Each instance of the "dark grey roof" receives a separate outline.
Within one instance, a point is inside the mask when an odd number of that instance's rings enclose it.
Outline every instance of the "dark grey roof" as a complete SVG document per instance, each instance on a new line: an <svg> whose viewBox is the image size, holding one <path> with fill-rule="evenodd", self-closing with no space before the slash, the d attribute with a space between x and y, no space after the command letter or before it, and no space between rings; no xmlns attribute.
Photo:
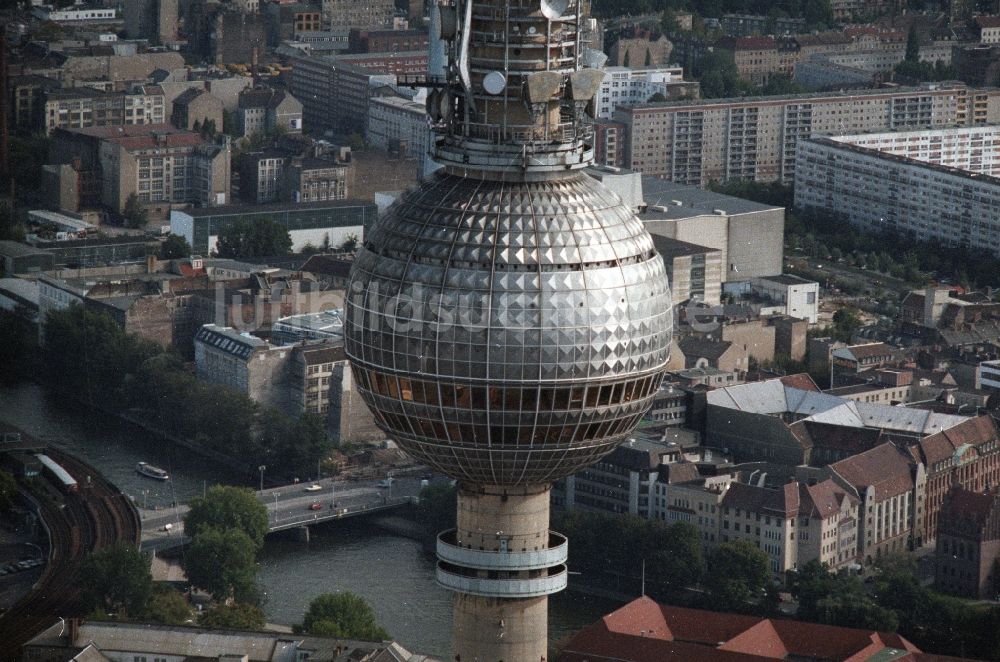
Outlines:
<svg viewBox="0 0 1000 662"><path fill-rule="evenodd" d="M704 254L711 253L722 253L719 249L712 248L682 241L660 235L651 234L655 248L660 255L666 258L673 258L683 256Z"/></svg>
<svg viewBox="0 0 1000 662"><path fill-rule="evenodd" d="M26 244L19 242L4 240L0 240L0 255L8 257L21 257L35 255L47 255L46 252Z"/></svg>

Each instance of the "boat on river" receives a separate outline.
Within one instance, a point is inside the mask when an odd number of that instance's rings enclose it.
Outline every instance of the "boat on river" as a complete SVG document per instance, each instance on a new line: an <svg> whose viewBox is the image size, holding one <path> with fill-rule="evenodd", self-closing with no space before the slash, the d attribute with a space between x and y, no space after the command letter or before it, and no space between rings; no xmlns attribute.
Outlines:
<svg viewBox="0 0 1000 662"><path fill-rule="evenodd" d="M169 479L169 474L164 470L144 462L139 462L136 466L136 472L142 475L156 480L165 481Z"/></svg>

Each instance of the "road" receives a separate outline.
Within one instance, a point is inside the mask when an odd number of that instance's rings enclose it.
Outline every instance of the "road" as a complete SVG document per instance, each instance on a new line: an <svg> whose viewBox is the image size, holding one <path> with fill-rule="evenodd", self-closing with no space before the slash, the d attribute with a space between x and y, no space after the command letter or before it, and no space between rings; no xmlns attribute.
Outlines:
<svg viewBox="0 0 1000 662"><path fill-rule="evenodd" d="M329 478L309 483L299 483L257 492L258 497L268 512L270 529L274 531L308 524L313 521L327 520L333 516L355 516L369 510L379 510L411 499L420 493L422 479L411 477L394 478L391 488L379 487L377 480L355 481L337 481ZM183 540L183 521L189 506L181 504L174 508L142 512L143 550L154 551L175 546ZM312 485L319 485L321 489L314 491L306 491ZM313 508L313 504L319 504L319 508Z"/></svg>

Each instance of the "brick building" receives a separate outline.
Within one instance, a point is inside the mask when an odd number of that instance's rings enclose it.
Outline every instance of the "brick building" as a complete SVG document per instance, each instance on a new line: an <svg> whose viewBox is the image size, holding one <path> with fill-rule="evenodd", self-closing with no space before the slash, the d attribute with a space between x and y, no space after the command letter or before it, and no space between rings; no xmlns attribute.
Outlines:
<svg viewBox="0 0 1000 662"><path fill-rule="evenodd" d="M995 489L985 492L954 488L948 495L942 507L940 522L937 531L937 542L935 564L935 586L940 590L974 599L994 600L1000 592L1000 513L1000 496Z"/></svg>

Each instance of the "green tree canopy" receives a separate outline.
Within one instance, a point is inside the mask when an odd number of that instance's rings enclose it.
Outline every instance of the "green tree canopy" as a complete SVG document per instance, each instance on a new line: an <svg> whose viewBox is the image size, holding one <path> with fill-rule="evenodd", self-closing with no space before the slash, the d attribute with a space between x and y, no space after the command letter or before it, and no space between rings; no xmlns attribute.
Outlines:
<svg viewBox="0 0 1000 662"><path fill-rule="evenodd" d="M252 220L248 219L238 219L221 231L218 237L217 252L220 257L229 258L245 258L272 255L283 255L291 252L292 240L287 230L274 220L264 218Z"/></svg>
<svg viewBox="0 0 1000 662"><path fill-rule="evenodd" d="M917 33L914 25L911 25L908 32L904 61L914 63L919 62L920 47Z"/></svg>
<svg viewBox="0 0 1000 662"><path fill-rule="evenodd" d="M302 626L303 631L310 634L348 638L369 641L384 641L391 637L377 622L371 607L360 597L350 592L321 594L311 601Z"/></svg>
<svg viewBox="0 0 1000 662"><path fill-rule="evenodd" d="M259 598L256 580L255 546L249 536L238 528L220 529L209 526L202 526L193 537L183 560L183 566L190 583L210 593L215 600L224 601L234 598L237 602L255 604Z"/></svg>
<svg viewBox="0 0 1000 662"><path fill-rule="evenodd" d="M205 628L247 630L258 630L263 628L265 624L265 614L259 606L241 603L235 603L230 605L218 604L203 612L198 620L199 625Z"/></svg>
<svg viewBox="0 0 1000 662"><path fill-rule="evenodd" d="M749 542L740 540L723 543L710 554L704 584L716 603L738 609L744 608L747 603L758 600L764 591L770 584L770 574L767 555L761 550Z"/></svg>
<svg viewBox="0 0 1000 662"><path fill-rule="evenodd" d="M701 83L701 93L704 98L720 98L737 96L743 92L745 88L741 80L731 51L719 48L715 48L700 58L695 64L695 69L694 73Z"/></svg>
<svg viewBox="0 0 1000 662"><path fill-rule="evenodd" d="M98 610L103 613L112 613L124 616L139 616L143 614L152 592L152 582L149 557L132 544L119 542L92 552L80 564L79 581L81 589L81 598L87 610Z"/></svg>
<svg viewBox="0 0 1000 662"><path fill-rule="evenodd" d="M38 333L36 325L31 321L30 312L24 307L19 307L14 310L0 310L0 383L9 384L32 377L36 366Z"/></svg>
<svg viewBox="0 0 1000 662"><path fill-rule="evenodd" d="M192 610L181 593L168 585L155 583L152 595L148 602L143 616L144 620L171 625L183 625L192 619Z"/></svg>
<svg viewBox="0 0 1000 662"><path fill-rule="evenodd" d="M135 193L131 193L127 198L122 211L122 216L125 226L131 228L141 228L145 227L148 221L148 212L139 201L138 197Z"/></svg>
<svg viewBox="0 0 1000 662"><path fill-rule="evenodd" d="M247 536L251 544L251 550L254 555L261 547L269 527L267 510L250 488L216 485L209 488L205 496L193 499L190 503L190 508L184 520L185 534L193 538L205 529L214 529L221 531L233 529L238 530Z"/></svg>
<svg viewBox="0 0 1000 662"><path fill-rule="evenodd" d="M189 257L191 254L191 248L186 239L180 235L170 234L161 244L159 253L161 259L176 259Z"/></svg>
<svg viewBox="0 0 1000 662"><path fill-rule="evenodd" d="M17 484L13 476L6 471L0 470L0 513L9 510L17 493Z"/></svg>

